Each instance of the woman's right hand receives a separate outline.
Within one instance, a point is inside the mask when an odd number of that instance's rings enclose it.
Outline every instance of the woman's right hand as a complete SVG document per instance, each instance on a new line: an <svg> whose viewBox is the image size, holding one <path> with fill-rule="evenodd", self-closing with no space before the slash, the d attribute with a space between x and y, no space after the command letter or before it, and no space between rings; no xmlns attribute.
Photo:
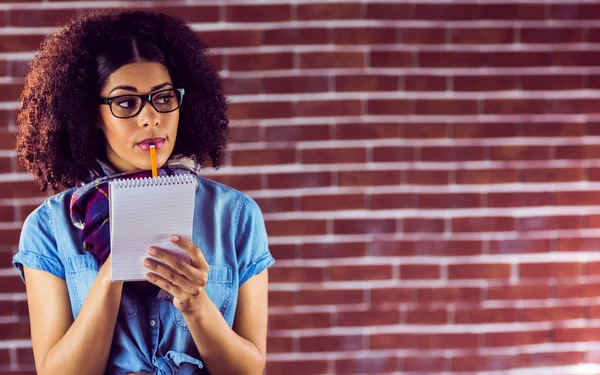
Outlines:
<svg viewBox="0 0 600 375"><path fill-rule="evenodd" d="M108 283L113 283L116 285L121 286L125 282L121 281L117 281L113 282L112 279L112 254L110 254L104 263L101 267L97 277L101 279L103 282Z"/></svg>

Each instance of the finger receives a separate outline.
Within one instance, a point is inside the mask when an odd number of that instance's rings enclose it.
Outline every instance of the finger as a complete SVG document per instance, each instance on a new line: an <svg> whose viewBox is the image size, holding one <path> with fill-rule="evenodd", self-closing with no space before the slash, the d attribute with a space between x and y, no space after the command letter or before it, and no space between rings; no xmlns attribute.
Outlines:
<svg viewBox="0 0 600 375"><path fill-rule="evenodd" d="M181 299L184 295L182 289L178 286L165 279L158 275L154 273L149 272L145 274L146 280L155 285L159 287L172 295L176 298Z"/></svg>
<svg viewBox="0 0 600 375"><path fill-rule="evenodd" d="M193 283L185 276L179 273L175 270L167 266L149 258L144 259L144 266L155 274L175 285L181 288L182 290L191 289L194 287Z"/></svg>
<svg viewBox="0 0 600 375"><path fill-rule="evenodd" d="M196 273L196 269L192 265L188 264L185 260L178 256L168 252L163 249L152 246L148 250L148 254L155 258L157 258L170 267L186 277L190 280L197 276Z"/></svg>
<svg viewBox="0 0 600 375"><path fill-rule="evenodd" d="M186 238L176 235L171 235L170 240L176 245L180 247L186 251L190 255L192 262L192 266L200 269L207 270L209 266L200 248L190 240Z"/></svg>

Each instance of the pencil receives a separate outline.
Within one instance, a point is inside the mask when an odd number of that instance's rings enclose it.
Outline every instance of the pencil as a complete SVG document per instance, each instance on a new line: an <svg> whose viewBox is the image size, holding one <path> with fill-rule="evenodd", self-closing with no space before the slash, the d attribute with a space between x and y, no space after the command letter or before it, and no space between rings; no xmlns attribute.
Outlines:
<svg viewBox="0 0 600 375"><path fill-rule="evenodd" d="M155 146L153 142L151 142L149 147L151 162L152 176L153 178L157 178L158 176L157 170L156 155Z"/></svg>

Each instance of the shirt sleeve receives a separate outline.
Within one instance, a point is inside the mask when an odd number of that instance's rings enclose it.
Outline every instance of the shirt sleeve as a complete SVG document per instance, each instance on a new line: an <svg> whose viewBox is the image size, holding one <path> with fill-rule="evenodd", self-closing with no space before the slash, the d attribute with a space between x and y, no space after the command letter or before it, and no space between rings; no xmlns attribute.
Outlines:
<svg viewBox="0 0 600 375"><path fill-rule="evenodd" d="M240 203L236 228L236 251L238 259L239 279L239 287L253 276L259 274L265 269L273 265L275 261L270 252L268 246L268 239L263 216L258 204L251 198L244 194L241 203Z"/></svg>
<svg viewBox="0 0 600 375"><path fill-rule="evenodd" d="M23 266L39 270L43 270L63 279L65 278L64 266L59 258L51 213L46 202L31 213L25 220L21 233L18 247L18 251L13 258L12 263L19 271L23 282L26 282L23 270Z"/></svg>

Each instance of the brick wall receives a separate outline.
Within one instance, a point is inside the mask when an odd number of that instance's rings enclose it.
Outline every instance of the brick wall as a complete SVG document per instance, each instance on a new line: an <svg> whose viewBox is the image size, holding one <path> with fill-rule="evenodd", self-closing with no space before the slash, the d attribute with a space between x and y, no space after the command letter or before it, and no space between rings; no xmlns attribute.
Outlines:
<svg viewBox="0 0 600 375"><path fill-rule="evenodd" d="M270 272L269 375L376 374L506 374L585 374L600 373L600 292L600 100L600 1L418 1L410 2L228 1L106 2L103 7L125 6L150 7L185 18L213 49L212 61L221 70L230 99L233 138L226 168L205 175L251 194L263 208L276 265ZM13 114L29 59L41 39L65 18L99 6L100 1L32 1L0 5L0 190L0 372L33 374L24 288L10 264L23 218L45 198L15 162Z"/></svg>

